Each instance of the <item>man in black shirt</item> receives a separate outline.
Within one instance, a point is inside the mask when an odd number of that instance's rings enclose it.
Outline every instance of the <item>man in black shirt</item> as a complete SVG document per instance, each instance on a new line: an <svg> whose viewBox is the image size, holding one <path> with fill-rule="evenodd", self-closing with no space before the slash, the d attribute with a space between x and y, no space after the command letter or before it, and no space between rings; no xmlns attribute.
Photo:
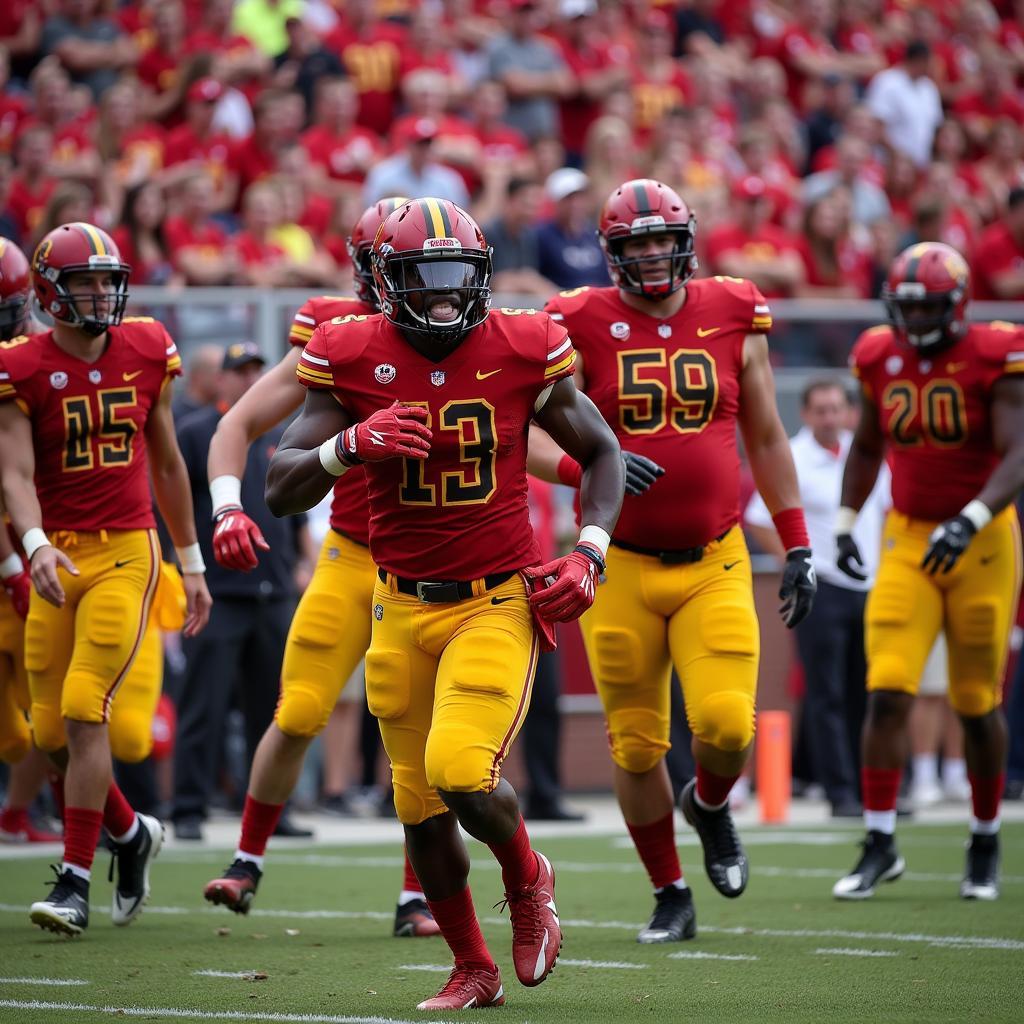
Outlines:
<svg viewBox="0 0 1024 1024"><path fill-rule="evenodd" d="M306 526L304 518L275 519L267 509L262 495L268 464L283 431L277 427L250 446L242 488L243 501L271 547L250 574L224 570L212 555L213 524L206 469L209 445L221 416L259 378L265 359L254 342L231 344L224 353L219 383L219 402L189 414L177 426L178 439L192 482L194 511L202 554L209 567L208 584L216 606L207 630L200 636L182 641L186 667L178 705L179 724L175 755L173 821L178 839L201 839L201 824L222 763L226 717L234 699L244 715L248 764L263 733L271 721L278 697L280 672L286 636L296 602L294 571ZM275 834L310 836L283 818Z"/></svg>

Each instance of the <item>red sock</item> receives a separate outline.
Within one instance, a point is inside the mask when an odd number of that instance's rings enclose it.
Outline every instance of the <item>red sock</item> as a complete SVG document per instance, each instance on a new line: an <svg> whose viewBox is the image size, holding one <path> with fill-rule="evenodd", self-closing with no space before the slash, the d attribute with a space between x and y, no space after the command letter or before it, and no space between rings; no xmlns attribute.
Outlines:
<svg viewBox="0 0 1024 1024"><path fill-rule="evenodd" d="M84 808L67 807L65 811L64 844L64 861L82 868L90 871L103 823L103 812Z"/></svg>
<svg viewBox="0 0 1024 1024"><path fill-rule="evenodd" d="M65 812L64 776L56 772L49 772L48 779L59 818L63 820Z"/></svg>
<svg viewBox="0 0 1024 1024"><path fill-rule="evenodd" d="M461 892L446 899L435 901L428 898L427 902L444 938L454 955L456 965L480 967L494 971L495 966L481 932L473 904L470 888L466 886Z"/></svg>
<svg viewBox="0 0 1024 1024"><path fill-rule="evenodd" d="M247 794L243 812L239 850L254 856L263 856L269 839L276 827L284 808L284 804L271 804L256 800Z"/></svg>
<svg viewBox="0 0 1024 1024"><path fill-rule="evenodd" d="M683 876L675 843L673 816L671 812L663 818L647 825L634 825L627 822L627 827L632 837L639 856L649 875L655 889L660 889L677 881Z"/></svg>
<svg viewBox="0 0 1024 1024"><path fill-rule="evenodd" d="M739 775L725 777L711 772L698 763L696 767L696 794L704 806L711 808L719 808L726 804L730 793Z"/></svg>
<svg viewBox="0 0 1024 1024"><path fill-rule="evenodd" d="M500 844L488 844L492 852L502 868L502 877L506 893L526 887L536 881L539 873L539 864L531 846L524 820L520 817L518 827L510 839Z"/></svg>
<svg viewBox="0 0 1024 1024"><path fill-rule="evenodd" d="M409 858L407 848L404 851L404 870L403 891L422 894L423 890Z"/></svg>
<svg viewBox="0 0 1024 1024"><path fill-rule="evenodd" d="M973 815L979 821L986 822L994 820L999 814L1001 797L1005 786L1005 772L990 777L980 776L970 772L968 776L971 787Z"/></svg>
<svg viewBox="0 0 1024 1024"><path fill-rule="evenodd" d="M111 836L116 839L129 831L135 822L136 814L115 782L111 782L108 792L103 812L103 825Z"/></svg>
<svg viewBox="0 0 1024 1024"><path fill-rule="evenodd" d="M895 809L902 773L902 769L890 769L872 768L865 766L862 770L863 807L867 811L890 811Z"/></svg>
<svg viewBox="0 0 1024 1024"><path fill-rule="evenodd" d="M16 834L25 830L29 824L28 807L19 807L7 806L0 811L0 829L9 833Z"/></svg>

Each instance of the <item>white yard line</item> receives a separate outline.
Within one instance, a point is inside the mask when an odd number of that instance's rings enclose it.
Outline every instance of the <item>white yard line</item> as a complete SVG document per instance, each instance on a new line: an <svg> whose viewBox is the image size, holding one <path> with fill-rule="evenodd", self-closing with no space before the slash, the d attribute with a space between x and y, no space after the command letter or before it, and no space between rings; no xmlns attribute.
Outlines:
<svg viewBox="0 0 1024 1024"><path fill-rule="evenodd" d="M900 954L896 951L886 951L852 948L819 948L814 951L815 954L874 958L884 958L895 957Z"/></svg>
<svg viewBox="0 0 1024 1024"><path fill-rule="evenodd" d="M396 970L412 971L436 973L450 973L452 969L452 964L443 965L433 964L404 964L399 966Z"/></svg>
<svg viewBox="0 0 1024 1024"><path fill-rule="evenodd" d="M252 978L257 972L256 970L240 971L225 971L213 969L201 969L192 971L193 976L240 979Z"/></svg>
<svg viewBox="0 0 1024 1024"><path fill-rule="evenodd" d="M262 1012L257 1010L242 1011L205 1011L187 1008L127 1006L96 1006L87 1004L31 1000L27 1001L0 999L0 1008L81 1014L87 1013L149 1019L158 1018L221 1021L247 1021L270 1022L274 1024L422 1024L423 1018L413 1020L374 1016L330 1015ZM435 1021L434 1024L455 1024L451 1021Z"/></svg>
<svg viewBox="0 0 1024 1024"><path fill-rule="evenodd" d="M69 978L67 979L43 977L0 977L0 984L13 984L47 986L82 986L90 984L89 980Z"/></svg>
<svg viewBox="0 0 1024 1024"><path fill-rule="evenodd" d="M721 954L699 951L681 951L668 954L668 958L682 960L709 960L732 961L757 961L761 958L755 955L743 954Z"/></svg>
<svg viewBox="0 0 1024 1024"><path fill-rule="evenodd" d="M647 969L649 965L630 962L559 958L557 962L558 966L563 966L606 969L626 970Z"/></svg>

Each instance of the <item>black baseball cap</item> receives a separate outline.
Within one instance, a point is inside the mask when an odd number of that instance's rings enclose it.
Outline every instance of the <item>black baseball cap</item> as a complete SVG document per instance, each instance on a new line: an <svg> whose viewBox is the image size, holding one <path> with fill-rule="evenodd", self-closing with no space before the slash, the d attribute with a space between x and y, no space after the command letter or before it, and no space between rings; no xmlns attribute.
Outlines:
<svg viewBox="0 0 1024 1024"><path fill-rule="evenodd" d="M258 345L251 341L233 343L226 349L222 364L222 370L235 370L252 363L257 363L264 366L266 361Z"/></svg>

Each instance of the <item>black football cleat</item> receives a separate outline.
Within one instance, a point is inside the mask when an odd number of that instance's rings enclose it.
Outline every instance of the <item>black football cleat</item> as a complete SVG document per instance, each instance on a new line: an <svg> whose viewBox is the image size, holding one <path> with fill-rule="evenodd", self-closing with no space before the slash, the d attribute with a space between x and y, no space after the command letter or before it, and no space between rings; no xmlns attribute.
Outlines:
<svg viewBox="0 0 1024 1024"><path fill-rule="evenodd" d="M413 899L397 906L392 934L396 937L430 937L440 934L440 930L425 899Z"/></svg>
<svg viewBox="0 0 1024 1024"><path fill-rule="evenodd" d="M728 804L718 810L710 811L700 807L695 798L696 780L692 779L680 793L680 806L687 821L697 832L703 847L706 872L712 884L724 897L736 898L744 892L749 878L749 864L732 819Z"/></svg>
<svg viewBox="0 0 1024 1024"><path fill-rule="evenodd" d="M863 900L873 896L878 883L895 881L903 874L906 865L896 848L893 836L877 831L869 831L861 844L863 852L852 872L840 879L833 887L833 896L838 899L849 900Z"/></svg>
<svg viewBox="0 0 1024 1024"><path fill-rule="evenodd" d="M696 934L696 919L693 898L689 888L679 889L673 886L669 886L655 893L656 906L650 921L638 934L637 941L642 944L654 944L680 941L694 938Z"/></svg>
<svg viewBox="0 0 1024 1024"><path fill-rule="evenodd" d="M117 863L117 881L114 887L112 903L112 923L118 926L127 926L140 914L150 894L149 874L152 863L159 853L163 842L163 825L159 820L151 816L139 813L138 817L138 830L135 837L128 843L114 845L109 877L113 882L114 864Z"/></svg>
<svg viewBox="0 0 1024 1024"><path fill-rule="evenodd" d="M57 865L51 865L56 877L54 881L49 883L53 888L49 896L44 900L33 903L30 909L30 918L32 922L45 930L73 937L79 936L89 925L89 882L68 870L61 872Z"/></svg>
<svg viewBox="0 0 1024 1024"><path fill-rule="evenodd" d="M960 886L960 897L964 899L993 901L997 899L999 894L999 865L1000 855L998 834L992 835L972 834L969 844L968 842L965 874Z"/></svg>
<svg viewBox="0 0 1024 1024"><path fill-rule="evenodd" d="M236 913L244 915L248 913L262 875L261 871L251 860L235 859L220 878L214 879L205 886L203 894L205 899L212 903L225 906Z"/></svg>

